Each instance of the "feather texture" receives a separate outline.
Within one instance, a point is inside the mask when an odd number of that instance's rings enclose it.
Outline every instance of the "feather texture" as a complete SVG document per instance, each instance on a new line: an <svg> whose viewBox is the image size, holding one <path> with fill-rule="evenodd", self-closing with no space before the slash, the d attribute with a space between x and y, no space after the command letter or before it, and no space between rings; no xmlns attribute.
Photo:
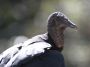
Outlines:
<svg viewBox="0 0 90 67"><path fill-rule="evenodd" d="M45 49L50 49L51 47L51 45L50 44L45 42L45 38L46 40L47 38L46 34L41 34L43 35L38 35L22 43L16 45L10 48L3 52L0 56L0 67L12 67L10 66L14 65L28 57L30 57L31 60L35 55L38 55L45 52Z"/></svg>

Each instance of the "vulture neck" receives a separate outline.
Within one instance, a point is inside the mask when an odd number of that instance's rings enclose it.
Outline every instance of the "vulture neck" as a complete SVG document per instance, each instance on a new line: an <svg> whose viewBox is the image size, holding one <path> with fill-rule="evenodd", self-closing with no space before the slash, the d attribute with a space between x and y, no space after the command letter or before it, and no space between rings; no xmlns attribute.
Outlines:
<svg viewBox="0 0 90 67"><path fill-rule="evenodd" d="M65 28L63 27L64 28L60 28L56 27L58 28L55 27L53 28L48 29L48 38L52 41L53 41L54 44L52 44L53 46L54 47L60 50L58 51L60 51L63 49L64 45L64 32Z"/></svg>

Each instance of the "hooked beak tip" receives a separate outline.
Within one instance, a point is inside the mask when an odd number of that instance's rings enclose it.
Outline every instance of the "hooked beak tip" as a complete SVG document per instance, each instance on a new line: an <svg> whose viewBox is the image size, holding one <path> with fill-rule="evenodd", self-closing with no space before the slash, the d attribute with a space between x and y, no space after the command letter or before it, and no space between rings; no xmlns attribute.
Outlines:
<svg viewBox="0 0 90 67"><path fill-rule="evenodd" d="M69 27L72 28L76 30L78 30L78 29L77 25L74 24Z"/></svg>
<svg viewBox="0 0 90 67"><path fill-rule="evenodd" d="M68 27L72 28L76 30L78 29L77 25L72 22L69 22Z"/></svg>

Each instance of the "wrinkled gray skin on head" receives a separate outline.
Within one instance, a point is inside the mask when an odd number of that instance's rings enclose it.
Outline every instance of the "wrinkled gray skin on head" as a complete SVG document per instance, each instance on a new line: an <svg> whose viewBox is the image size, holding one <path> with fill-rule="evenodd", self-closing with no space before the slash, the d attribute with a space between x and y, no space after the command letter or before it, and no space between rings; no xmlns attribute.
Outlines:
<svg viewBox="0 0 90 67"><path fill-rule="evenodd" d="M61 48L64 46L64 34L63 34L65 29L68 27L73 28L77 28L77 26L68 19L63 13L59 12L55 12L51 14L48 19L48 33L54 41L54 42L56 46L56 47Z"/></svg>

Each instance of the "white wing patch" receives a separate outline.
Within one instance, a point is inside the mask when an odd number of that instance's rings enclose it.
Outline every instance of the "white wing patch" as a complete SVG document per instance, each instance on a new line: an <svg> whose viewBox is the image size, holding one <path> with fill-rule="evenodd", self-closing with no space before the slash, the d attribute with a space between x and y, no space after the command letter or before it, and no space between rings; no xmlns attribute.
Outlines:
<svg viewBox="0 0 90 67"><path fill-rule="evenodd" d="M52 46L48 43L44 42L37 42L31 45L29 45L27 46L22 48L19 52L19 53L16 54L5 66L5 67L9 67L13 64L11 63L16 63L20 61L21 60L22 60L28 57L29 56L31 56L31 58L36 55L42 53L46 52L45 51L45 49L50 49L51 47ZM15 60L18 59L19 61Z"/></svg>
<svg viewBox="0 0 90 67"><path fill-rule="evenodd" d="M36 36L31 38L32 39L28 39L28 40L23 42L11 47L12 48L10 48L6 50L1 54L0 55L0 67L10 67L14 65L16 62L16 64L22 60L25 60L25 58L30 57L31 60L35 55L40 54L45 52L45 49L50 49L51 47L52 46L48 43L44 41L48 39L47 34L47 33L40 35L39 35Z"/></svg>

